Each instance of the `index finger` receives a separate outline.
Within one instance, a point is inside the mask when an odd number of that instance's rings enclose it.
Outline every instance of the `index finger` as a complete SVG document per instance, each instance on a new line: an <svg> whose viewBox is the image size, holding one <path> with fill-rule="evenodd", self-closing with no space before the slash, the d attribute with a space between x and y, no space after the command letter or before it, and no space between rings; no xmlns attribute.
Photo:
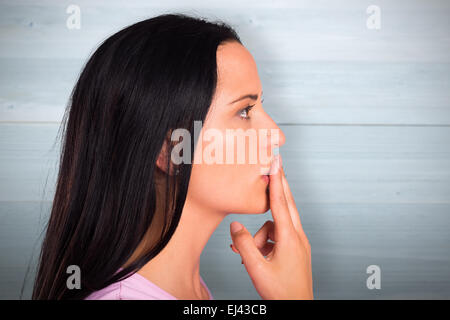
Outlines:
<svg viewBox="0 0 450 320"><path fill-rule="evenodd" d="M301 222L300 216L297 208L291 191L285 175L284 170L285 169L281 168L282 174L281 173L283 186L284 187L285 195L293 224L294 227L298 234L301 236L304 241L307 241L307 238L304 232Z"/></svg>
<svg viewBox="0 0 450 320"><path fill-rule="evenodd" d="M281 155L277 154L274 158L271 167L269 175L270 176L269 187L269 193L270 207L272 214L275 226L275 237L278 239L282 239L278 236L284 237L285 231L292 231L294 227L291 219L287 201L284 190L281 173Z"/></svg>

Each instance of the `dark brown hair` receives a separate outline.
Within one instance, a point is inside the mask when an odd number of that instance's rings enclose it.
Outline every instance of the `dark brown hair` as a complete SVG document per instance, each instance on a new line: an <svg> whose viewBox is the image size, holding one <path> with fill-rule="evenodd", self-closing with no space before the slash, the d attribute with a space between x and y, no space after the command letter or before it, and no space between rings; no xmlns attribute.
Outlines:
<svg viewBox="0 0 450 320"><path fill-rule="evenodd" d="M165 174L167 191L164 219L154 246L122 270L117 272L129 259L147 232L155 216L157 195L155 184L156 161L168 133L177 128L185 128L194 135L194 120L203 121L210 107L217 83L216 51L220 44L227 41L241 42L233 29L223 22L212 22L182 14L164 14L134 24L116 33L104 41L87 61L72 92L62 124L63 140L55 195L39 258L39 263L32 295L32 299L82 299L94 291L99 290L137 271L165 247L177 227L185 201L191 170L191 164L181 164L177 175ZM81 289L68 289L66 283L68 276L67 267L71 265L77 265L81 271ZM167 156L167 168L171 165Z"/></svg>

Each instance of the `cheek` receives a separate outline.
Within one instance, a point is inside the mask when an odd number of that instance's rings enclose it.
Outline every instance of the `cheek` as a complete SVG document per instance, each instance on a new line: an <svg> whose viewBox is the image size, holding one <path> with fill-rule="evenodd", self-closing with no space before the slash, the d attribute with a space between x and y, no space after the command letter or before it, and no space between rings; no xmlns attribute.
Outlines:
<svg viewBox="0 0 450 320"><path fill-rule="evenodd" d="M191 178L189 184L189 192L191 197L201 204L214 209L226 212L231 212L234 210L242 210L246 203L249 196L251 196L251 187L249 183L249 177L244 165L209 164L193 164Z"/></svg>
<svg viewBox="0 0 450 320"><path fill-rule="evenodd" d="M268 209L268 197L265 191L266 186L263 181L259 181L254 165L234 165L218 164L210 165L202 164L193 166L189 189L189 196L202 206L227 213L265 213Z"/></svg>

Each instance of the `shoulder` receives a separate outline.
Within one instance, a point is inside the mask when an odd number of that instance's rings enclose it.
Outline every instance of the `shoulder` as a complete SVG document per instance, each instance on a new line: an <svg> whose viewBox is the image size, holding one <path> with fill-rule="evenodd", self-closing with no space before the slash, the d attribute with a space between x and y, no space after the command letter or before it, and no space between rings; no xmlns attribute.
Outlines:
<svg viewBox="0 0 450 320"><path fill-rule="evenodd" d="M141 276L136 273L125 279L112 284L100 290L91 293L85 300L171 300L175 298Z"/></svg>
<svg viewBox="0 0 450 320"><path fill-rule="evenodd" d="M121 284L120 282L116 282L100 290L96 291L95 291L85 298L85 300L120 300L120 289Z"/></svg>

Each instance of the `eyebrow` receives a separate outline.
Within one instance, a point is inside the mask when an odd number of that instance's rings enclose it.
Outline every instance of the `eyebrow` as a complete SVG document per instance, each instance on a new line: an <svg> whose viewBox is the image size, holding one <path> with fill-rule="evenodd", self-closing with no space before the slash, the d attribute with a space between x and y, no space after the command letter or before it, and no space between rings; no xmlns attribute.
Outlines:
<svg viewBox="0 0 450 320"><path fill-rule="evenodd" d="M258 94L246 94L229 103L230 104L236 103L237 102L241 100L249 98L253 100L257 100L258 98ZM261 97L263 93L264 92L261 92Z"/></svg>

